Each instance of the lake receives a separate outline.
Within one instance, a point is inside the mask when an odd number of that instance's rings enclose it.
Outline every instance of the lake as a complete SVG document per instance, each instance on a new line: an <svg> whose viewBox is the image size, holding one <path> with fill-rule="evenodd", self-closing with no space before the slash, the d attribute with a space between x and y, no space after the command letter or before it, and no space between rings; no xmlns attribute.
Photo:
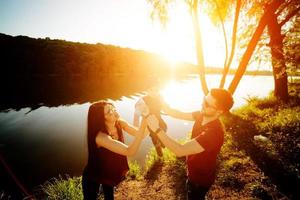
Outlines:
<svg viewBox="0 0 300 200"><path fill-rule="evenodd" d="M118 77L117 81L110 79L104 79L90 90L72 88L72 95L68 94L60 84L56 83L56 90L52 90L45 88L31 93L30 99L27 95L29 94L28 88L17 93L11 98L8 93L6 96L8 104L1 105L3 110L0 113L0 150L1 156L5 162L11 169L18 179L29 188L42 183L52 177L66 174L80 176L86 162L87 156L86 133L87 128L86 124L87 114L89 106L92 102L103 99L109 99L114 100L115 105L122 118L132 123L133 119L134 107L135 102L143 95L147 85L142 83L143 78L127 77ZM163 82L160 92L163 97L172 107L185 111L193 111L201 109L201 101L203 97L198 76L190 76L185 79L169 79ZM274 87L273 76L244 76L234 95L235 104L233 109L245 104L246 100L249 96L267 96ZM176 138L185 138L186 134L191 130L192 123L163 116L168 126L168 134ZM129 159L136 160L142 165L147 153L152 146L149 136L143 141L137 154ZM220 75L207 75L207 81L209 88L217 87L220 79ZM7 178L8 176L3 166L1 166L1 176ZM125 142L130 143L133 139L125 133ZM230 81L232 76L227 76ZM34 94L41 93L38 97Z"/></svg>

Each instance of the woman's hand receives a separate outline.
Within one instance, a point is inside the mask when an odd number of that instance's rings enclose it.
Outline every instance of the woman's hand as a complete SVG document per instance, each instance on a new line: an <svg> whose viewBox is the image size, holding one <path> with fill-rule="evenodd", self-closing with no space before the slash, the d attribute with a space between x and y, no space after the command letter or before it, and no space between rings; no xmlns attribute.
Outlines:
<svg viewBox="0 0 300 200"><path fill-rule="evenodd" d="M146 119L148 126L151 130L151 131L155 132L160 128L159 124L159 120L155 117L156 116L152 114L150 115L146 118Z"/></svg>
<svg viewBox="0 0 300 200"><path fill-rule="evenodd" d="M144 132L145 133L146 132L145 129L147 125L146 119L145 121L143 116L141 124L139 128L136 127L131 125L131 124L126 121L122 119L119 120L119 121L121 125L123 130L127 132L129 134L136 137L139 135L143 134L145 138Z"/></svg>
<svg viewBox="0 0 300 200"><path fill-rule="evenodd" d="M135 136L133 141L129 146L119 141L112 138L108 135L104 133L100 132L97 135L96 139L96 143L97 147L103 147L110 150L111 151L117 153L121 155L130 156L134 155L137 151L144 136L145 129L147 125L146 121L147 120L143 119L140 127L138 130L134 127L133 126L128 124L126 121L122 121L121 124L122 128L127 132Z"/></svg>

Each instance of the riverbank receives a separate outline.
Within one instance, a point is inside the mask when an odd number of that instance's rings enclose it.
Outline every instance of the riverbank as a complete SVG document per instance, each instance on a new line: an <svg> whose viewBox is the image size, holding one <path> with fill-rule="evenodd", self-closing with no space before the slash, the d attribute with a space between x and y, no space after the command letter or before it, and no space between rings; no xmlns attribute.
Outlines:
<svg viewBox="0 0 300 200"><path fill-rule="evenodd" d="M226 128L225 142L218 158L219 167L218 165L217 179L207 195L207 199L299 199L298 195L297 188L292 186L299 185L300 141L300 102L298 92L292 94L289 104L283 104L274 98L270 97L262 99L254 98L248 99L248 104L234 111L229 115L223 117L222 120ZM185 199L185 182L186 178L184 160L177 158L167 150L165 150L163 159L158 159L153 149L148 156L145 166L145 169L141 169L136 163L130 164L130 172L125 180L116 188L115 199L150 199L167 199L172 200ZM61 177L62 178L52 180L37 189L35 193L37 199L47 198L50 199L82 199L80 177L71 178Z"/></svg>

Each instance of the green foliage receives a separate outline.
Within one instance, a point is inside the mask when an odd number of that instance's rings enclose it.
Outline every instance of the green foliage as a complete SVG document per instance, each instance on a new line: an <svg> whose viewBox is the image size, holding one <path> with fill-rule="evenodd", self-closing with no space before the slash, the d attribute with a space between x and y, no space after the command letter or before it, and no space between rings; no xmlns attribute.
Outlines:
<svg viewBox="0 0 300 200"><path fill-rule="evenodd" d="M137 161L130 161L129 164L129 171L127 175L127 178L138 180L142 180L143 177L141 168Z"/></svg>
<svg viewBox="0 0 300 200"><path fill-rule="evenodd" d="M45 183L42 187L43 192L47 195L47 199L52 200L63 200L61 199L70 200L79 200L83 199L82 189L81 182L81 177L76 177L70 178L72 177L67 177L67 179L62 178L64 177L59 176L59 178L54 178L51 180Z"/></svg>
<svg viewBox="0 0 300 200"><path fill-rule="evenodd" d="M235 7L232 5L235 5L235 2L230 0L210 0L208 1L202 1L205 3L204 6L203 11L207 13L210 18L212 22L212 23L216 25L220 23L220 19L222 19L222 21L225 21L227 17L228 20L231 16L230 13L232 8Z"/></svg>
<svg viewBox="0 0 300 200"><path fill-rule="evenodd" d="M147 1L153 8L151 12L151 19L154 20L155 18L159 18L158 19L163 26L164 27L166 27L167 23L169 20L169 12L168 12L170 5L171 4L175 1L173 0L147 0Z"/></svg>
<svg viewBox="0 0 300 200"><path fill-rule="evenodd" d="M300 35L299 37L300 29L300 16L298 10L298 14L291 18L286 24L280 25L282 35L283 43L283 47L284 61L286 66L288 75L292 75L299 74L300 64L299 66L300 54ZM267 0L261 1L245 1L242 9L239 26L239 52L243 52L253 34L254 29L255 30L264 10L266 4L271 2ZM271 54L270 47L274 44L270 44L270 36L268 33L268 29L266 29L262 35L254 53L251 60L253 62L257 62L254 64L263 66L267 64L270 65L273 58ZM281 7L287 6L283 11L284 12L279 12L280 8L276 11L281 15L275 17L279 18L277 19L280 24L292 11L296 9L299 5L298 1L286 1Z"/></svg>
<svg viewBox="0 0 300 200"><path fill-rule="evenodd" d="M283 27L284 32L286 32L284 39L284 48L285 58L287 62L287 71L289 75L294 75L298 74L299 76L300 64L300 17L299 10L297 15L291 19L289 24Z"/></svg>

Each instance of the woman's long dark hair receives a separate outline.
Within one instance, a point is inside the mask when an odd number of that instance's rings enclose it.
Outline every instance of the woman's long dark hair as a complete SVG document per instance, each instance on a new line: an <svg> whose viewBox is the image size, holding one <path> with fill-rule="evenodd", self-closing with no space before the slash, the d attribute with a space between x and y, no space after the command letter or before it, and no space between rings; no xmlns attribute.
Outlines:
<svg viewBox="0 0 300 200"><path fill-rule="evenodd" d="M105 125L104 108L107 105L113 105L112 103L105 101L100 101L95 103L94 103L89 107L88 116L88 125L87 123L88 129L88 146L91 147L95 147L95 139L97 135L98 132L100 131L104 133L107 133L107 130Z"/></svg>

